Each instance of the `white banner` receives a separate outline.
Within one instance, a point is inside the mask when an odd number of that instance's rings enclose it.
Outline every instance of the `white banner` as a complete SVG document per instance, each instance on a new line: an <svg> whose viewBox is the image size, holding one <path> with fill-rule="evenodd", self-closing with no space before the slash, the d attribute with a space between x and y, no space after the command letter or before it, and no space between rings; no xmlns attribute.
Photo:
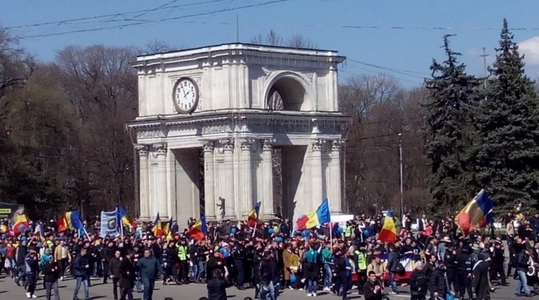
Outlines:
<svg viewBox="0 0 539 300"><path fill-rule="evenodd" d="M100 235L102 238L111 237L116 237L120 236L118 220L118 213L116 208L114 211L107 212L103 211L101 213L101 226Z"/></svg>

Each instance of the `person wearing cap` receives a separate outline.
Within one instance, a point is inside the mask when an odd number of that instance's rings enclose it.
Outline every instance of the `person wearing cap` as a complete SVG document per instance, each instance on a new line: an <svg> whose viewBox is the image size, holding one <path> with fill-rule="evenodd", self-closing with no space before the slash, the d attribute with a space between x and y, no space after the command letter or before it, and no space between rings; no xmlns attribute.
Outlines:
<svg viewBox="0 0 539 300"><path fill-rule="evenodd" d="M44 276L44 281L46 293L46 300L50 300L53 292L56 300L60 300L60 297L58 287L58 281L60 274L61 269L58 262L52 256L52 259L42 266L42 272Z"/></svg>
<svg viewBox="0 0 539 300"><path fill-rule="evenodd" d="M37 281L37 276L39 272L39 265L37 256L37 252L33 249L29 251L29 254L25 258L25 262L26 284L26 298L38 298L34 293L36 289Z"/></svg>
<svg viewBox="0 0 539 300"><path fill-rule="evenodd" d="M505 260L504 253L504 249L502 245L501 241L497 240L494 243L494 247L492 252L491 267L491 280L498 278L503 286L507 285L506 278L503 265Z"/></svg>
<svg viewBox="0 0 539 300"><path fill-rule="evenodd" d="M490 299L489 290L489 282L488 273L490 265L489 260L490 262L490 256L486 253L478 253L478 261L474 264L473 269L472 289L475 295L474 299L481 300L486 300Z"/></svg>
<svg viewBox="0 0 539 300"><path fill-rule="evenodd" d="M445 295L449 292L446 283L446 278L445 274L446 270L445 265L443 261L438 261L437 265L432 271L429 281L429 285L431 288L431 300L445 299Z"/></svg>

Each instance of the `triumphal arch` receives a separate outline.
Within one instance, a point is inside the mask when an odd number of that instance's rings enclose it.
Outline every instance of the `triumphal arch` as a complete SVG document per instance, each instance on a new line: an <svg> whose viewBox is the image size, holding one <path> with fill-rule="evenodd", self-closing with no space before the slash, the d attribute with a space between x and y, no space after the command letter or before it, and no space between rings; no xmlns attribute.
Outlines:
<svg viewBox="0 0 539 300"><path fill-rule="evenodd" d="M257 201L261 201L260 218L268 219L280 216L295 220L298 216L316 209L324 198L329 198L332 212L341 212L342 181L341 155L343 127L348 120L338 110L338 66L345 59L335 51L314 50L234 43L193 49L139 56L135 65L138 72L139 110L137 118L127 125L135 134L139 165L140 218L152 220L158 213L162 219L175 218L183 226L188 218L205 214L208 220L231 219L244 219Z"/></svg>

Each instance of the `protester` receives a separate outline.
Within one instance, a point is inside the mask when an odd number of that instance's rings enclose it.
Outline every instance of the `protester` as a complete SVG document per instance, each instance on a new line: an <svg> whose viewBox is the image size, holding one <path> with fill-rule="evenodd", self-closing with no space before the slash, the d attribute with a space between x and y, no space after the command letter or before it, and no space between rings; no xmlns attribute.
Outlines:
<svg viewBox="0 0 539 300"><path fill-rule="evenodd" d="M52 292L54 292L55 300L60 300L59 290L58 285L58 281L60 277L61 268L59 263L54 259L51 260L42 267L42 272L44 276L45 287L46 293L46 300L51 300Z"/></svg>
<svg viewBox="0 0 539 300"><path fill-rule="evenodd" d="M152 300L155 285L155 281L160 273L160 265L157 259L153 257L150 249L144 249L144 256L138 261L137 266L139 270L139 278L141 278L142 283L144 287L143 292L143 300Z"/></svg>
<svg viewBox="0 0 539 300"><path fill-rule="evenodd" d="M215 269L212 274L212 278L207 282L208 300L227 300L226 288L232 285L229 281L228 283L227 280L220 269Z"/></svg>
<svg viewBox="0 0 539 300"><path fill-rule="evenodd" d="M84 293L84 299L89 299L89 292L90 284L89 286L90 277L89 279L90 266L90 262L87 254L88 250L87 248L81 248L79 253L76 257L74 261L74 276L76 280L76 283L74 291L73 299L75 300L79 299L78 295L81 284L83 285Z"/></svg>

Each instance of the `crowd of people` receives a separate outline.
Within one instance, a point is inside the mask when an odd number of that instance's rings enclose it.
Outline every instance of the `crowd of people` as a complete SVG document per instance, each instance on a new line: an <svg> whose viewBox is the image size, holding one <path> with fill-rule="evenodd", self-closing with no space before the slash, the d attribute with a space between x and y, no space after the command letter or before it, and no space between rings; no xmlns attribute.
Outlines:
<svg viewBox="0 0 539 300"><path fill-rule="evenodd" d="M252 289L254 299L276 300L284 289L304 291L308 297L315 297L321 293L333 293L344 300L353 292L352 287L367 300L382 299L402 291L398 284L406 283L412 299L446 299L447 293L462 299L489 299L497 285L508 285L507 276L516 278L515 296L532 296L539 288L534 276L529 276L530 269L539 263L539 246L533 246L539 232L539 214L527 219L520 214L511 213L503 218L504 230L478 229L466 237L460 234L451 215L444 218L430 218L425 215L415 218L393 218L399 239L394 243L382 243L377 238L384 221L384 216L371 217L359 215L343 224L324 225L309 230L295 231L288 219L265 223L257 228L248 226L246 221L235 222L228 220L208 223L208 230L203 239L191 238L188 228L197 220L190 219L184 231L175 221L170 228L169 236L155 236L152 222L143 222L136 228L125 228L123 236L101 238L97 226L87 225L88 236L70 232L57 232L53 222L46 224L44 232L34 233L36 225L31 222L27 229L16 237L3 232L0 239L1 272L8 274L16 284L23 288L27 298L36 298L36 286L42 282L48 300L53 296L60 300L58 282L70 278L75 279L74 299L78 299L81 286L83 299L88 299L91 293L91 277L101 277L104 285L110 282L114 299L133 299L133 293L142 293L143 300L152 299L155 282L166 285L206 284L208 294L200 299L227 299L226 288ZM510 254L505 254L505 246Z"/></svg>

